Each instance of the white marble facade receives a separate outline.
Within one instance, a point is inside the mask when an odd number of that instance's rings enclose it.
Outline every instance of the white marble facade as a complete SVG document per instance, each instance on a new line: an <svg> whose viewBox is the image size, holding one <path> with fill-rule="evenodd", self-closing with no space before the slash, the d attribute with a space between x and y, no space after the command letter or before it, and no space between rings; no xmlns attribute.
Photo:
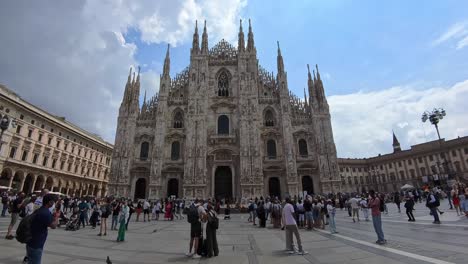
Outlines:
<svg viewBox="0 0 468 264"><path fill-rule="evenodd" d="M159 198L174 195L180 197L212 197L237 199L264 196L302 195L304 190L310 193L323 193L341 190L329 109L318 69L308 72L308 92L304 91L304 99L300 98L290 92L279 44L278 49L276 75L262 68L257 58L250 20L246 44L241 23L237 48L222 39L209 50L206 23L199 44L198 25L195 26L189 66L173 78L170 77L170 57L168 48L160 81L159 93L139 105L140 81L139 73L129 74L122 103L120 107L108 193L136 198Z"/></svg>

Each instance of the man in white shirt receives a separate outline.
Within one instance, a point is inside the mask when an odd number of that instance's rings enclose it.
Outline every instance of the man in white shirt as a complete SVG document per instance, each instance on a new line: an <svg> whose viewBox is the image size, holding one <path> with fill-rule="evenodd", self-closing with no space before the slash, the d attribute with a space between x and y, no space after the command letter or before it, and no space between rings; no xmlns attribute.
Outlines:
<svg viewBox="0 0 468 264"><path fill-rule="evenodd" d="M350 202L352 210L352 219L354 223L355 221L355 216L357 216L358 223L360 221L359 216L359 204L360 198L358 194L357 196L351 199Z"/></svg>
<svg viewBox="0 0 468 264"><path fill-rule="evenodd" d="M293 233L296 239L298 246L298 250L297 254L304 255L308 253L304 251L302 247L301 240L294 213L294 208L291 201L289 197L286 198L286 203L283 209L283 222L285 226L286 238L286 249L288 254L292 254L296 253L293 242Z"/></svg>
<svg viewBox="0 0 468 264"><path fill-rule="evenodd" d="M369 221L369 218L368 205L367 201L363 196L361 200L359 203L360 206L363 212L364 218L365 216L365 221Z"/></svg>
<svg viewBox="0 0 468 264"><path fill-rule="evenodd" d="M145 223L147 217L149 222L150 220L150 204L146 199L143 204L144 220Z"/></svg>

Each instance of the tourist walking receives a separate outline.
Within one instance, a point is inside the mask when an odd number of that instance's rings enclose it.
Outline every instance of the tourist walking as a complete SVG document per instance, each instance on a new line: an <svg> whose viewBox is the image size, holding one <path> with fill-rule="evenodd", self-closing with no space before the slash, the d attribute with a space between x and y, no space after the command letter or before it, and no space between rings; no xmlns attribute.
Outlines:
<svg viewBox="0 0 468 264"><path fill-rule="evenodd" d="M360 199L359 195L356 195L356 197L354 197L350 200L350 204L352 209L352 218L353 222L356 222L355 219L356 216L357 218L358 223L360 221L359 214L359 205Z"/></svg>
<svg viewBox="0 0 468 264"><path fill-rule="evenodd" d="M330 233L333 234L338 233L336 230L336 225L335 220L336 210L335 201L333 198L332 200L328 200L327 207L329 218L329 223Z"/></svg>
<svg viewBox="0 0 468 264"><path fill-rule="evenodd" d="M127 220L129 217L129 208L126 201L122 201L120 212L118 218L119 216L119 227L117 239L117 242L123 242L125 239L125 233L127 229Z"/></svg>
<svg viewBox="0 0 468 264"><path fill-rule="evenodd" d="M129 209L128 217L126 221L126 230L128 230L128 226L132 215L135 211L135 208L133 202L130 200L128 200L127 203L127 205Z"/></svg>
<svg viewBox="0 0 468 264"><path fill-rule="evenodd" d="M401 209L400 207L401 201L399 192L395 192L394 195L394 202L396 205L398 209L398 213L401 213Z"/></svg>
<svg viewBox="0 0 468 264"><path fill-rule="evenodd" d="M107 220L109 216L112 212L112 209L110 205L110 200L108 197L107 199L103 199L101 200L101 204L99 209L101 213L101 218L100 231L98 235L99 236L106 236L107 234Z"/></svg>
<svg viewBox="0 0 468 264"><path fill-rule="evenodd" d="M439 218L438 207L439 205L440 207L440 203L439 199L436 194L431 191L430 193L429 190L426 190L428 194L426 200L426 208L427 206L430 210L430 213L433 217L434 219L433 223L435 224L439 224L441 223Z"/></svg>
<svg viewBox="0 0 468 264"><path fill-rule="evenodd" d="M273 202L271 212L271 216L273 223L273 228L279 228L281 227L282 209L278 199L275 198Z"/></svg>
<svg viewBox="0 0 468 264"><path fill-rule="evenodd" d="M455 209L457 213L457 216L459 216L461 212L460 209L460 199L458 194L459 192L456 185L454 185L450 193L450 195L452 198L453 206Z"/></svg>
<svg viewBox="0 0 468 264"><path fill-rule="evenodd" d="M172 203L166 199L165 202L165 214L164 216L165 220L171 220L173 219L172 208Z"/></svg>
<svg viewBox="0 0 468 264"><path fill-rule="evenodd" d="M150 203L146 200L144 200L143 204L144 222L149 221L150 221Z"/></svg>
<svg viewBox="0 0 468 264"><path fill-rule="evenodd" d="M303 250L300 236L297 224L295 218L295 213L293 205L291 200L288 196L285 203L283 210L283 222L285 226L286 246L286 250L288 254L292 254L296 253L302 255L309 253ZM293 242L293 235L294 233L298 247L298 251L296 251Z"/></svg>
<svg viewBox="0 0 468 264"><path fill-rule="evenodd" d="M19 217L19 214L22 209L25 205L23 205L23 203L25 195L22 191L11 203L11 219L10 223L8 227L7 233L5 238L9 240L11 240L15 237L12 235L12 231Z"/></svg>
<svg viewBox="0 0 468 264"><path fill-rule="evenodd" d="M207 207L207 215L206 236L206 248L207 252L206 253L209 258L214 256L218 256L219 252L219 250L217 240L216 231L219 227L219 221L218 216L211 203L209 203Z"/></svg>
<svg viewBox="0 0 468 264"><path fill-rule="evenodd" d="M383 201L380 200L376 195L374 190L370 190L369 193L369 206L371 209L372 219L374 228L377 235L378 239L375 243L382 245L387 243L386 239L385 241L382 225L381 216L381 212L383 205Z"/></svg>
<svg viewBox="0 0 468 264"><path fill-rule="evenodd" d="M48 232L48 228L54 229L57 227L59 218L58 215L53 215L50 211L51 208L54 208L54 204L57 199L55 195L50 194L46 194L42 199L42 206L36 210L34 217L34 221L31 222L30 232L31 238L26 244L26 255L25 262L32 264L40 264L45 243L47 239Z"/></svg>
<svg viewBox="0 0 468 264"><path fill-rule="evenodd" d="M256 211L259 221L259 227L266 227L266 215L264 207L264 202L262 201L258 203L257 209L257 213Z"/></svg>
<svg viewBox="0 0 468 264"><path fill-rule="evenodd" d="M303 205L305 213L305 218L307 229L310 230L314 227L312 227L313 220L312 207L312 203L311 199L312 199L310 195L307 195L304 201Z"/></svg>
<svg viewBox="0 0 468 264"><path fill-rule="evenodd" d="M2 209L1 215L2 217L6 217L6 213L8 209L9 203L9 198L7 190L6 192L5 190L2 194L1 201L3 206Z"/></svg>
<svg viewBox="0 0 468 264"><path fill-rule="evenodd" d="M408 217L408 221L411 222L415 222L415 219L412 211L414 210L414 206L415 204L412 196L408 195L407 195L404 207L406 208L406 213Z"/></svg>
<svg viewBox="0 0 468 264"><path fill-rule="evenodd" d="M120 213L121 205L119 201L115 199L112 205L112 217L111 230L117 230L118 220L119 220L118 218Z"/></svg>
<svg viewBox="0 0 468 264"><path fill-rule="evenodd" d="M202 222L206 221L207 215L206 217L206 212L200 200L196 199L194 203L190 208L187 215L187 219L191 226L190 229L190 233L189 252L185 256L191 257L197 259L201 257L199 253L199 246L202 242L199 241L203 239L202 234ZM193 247L193 253L191 252Z"/></svg>
<svg viewBox="0 0 468 264"><path fill-rule="evenodd" d="M87 218L88 206L87 202L82 197L81 203L78 205L80 213L79 220L79 225L82 225L82 228L85 228L85 222L87 222Z"/></svg>
<svg viewBox="0 0 468 264"><path fill-rule="evenodd" d="M299 199L297 205L296 204L298 211L298 226L301 228L305 227L304 226L305 214L304 205L301 199Z"/></svg>
<svg viewBox="0 0 468 264"><path fill-rule="evenodd" d="M362 197L360 203L359 201L359 205L363 213L363 215L365 219L365 221L369 221L369 211L367 199L364 197Z"/></svg>
<svg viewBox="0 0 468 264"><path fill-rule="evenodd" d="M136 222L140 222L139 221L140 216L143 211L143 206L141 201L138 201L136 208Z"/></svg>

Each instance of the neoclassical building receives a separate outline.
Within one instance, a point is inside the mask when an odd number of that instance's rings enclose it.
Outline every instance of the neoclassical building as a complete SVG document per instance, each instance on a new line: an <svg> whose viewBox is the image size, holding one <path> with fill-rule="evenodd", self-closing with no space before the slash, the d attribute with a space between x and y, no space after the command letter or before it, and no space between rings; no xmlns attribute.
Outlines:
<svg viewBox="0 0 468 264"><path fill-rule="evenodd" d="M94 134L89 133L67 121L62 117L55 116L27 102L15 93L4 86L0 84L0 114L8 116L10 124L2 135L0 145L0 185L10 187L15 190L30 193L44 188L70 195L88 195L101 196L106 195L109 177L112 151L113 146Z"/></svg>
<svg viewBox="0 0 468 264"><path fill-rule="evenodd" d="M171 79L170 72L170 57L168 48L160 81L159 93L143 101L140 108L140 75L130 72L119 112L109 187L109 194L128 196L135 198L157 198L170 196L191 197L244 198L258 196L279 196L292 195L337 191L341 182L339 176L335 146L332 131L329 108L318 68L312 72L308 71L307 91L302 99L291 93L288 87L288 80L279 45L277 53L277 73L273 74L260 66L254 41L254 36L249 20L249 25L246 44L241 22L239 30L237 48L224 40L209 48L206 21L200 44L197 24L195 29L188 67Z"/></svg>
<svg viewBox="0 0 468 264"><path fill-rule="evenodd" d="M403 151L397 138L394 133L393 138L393 152L374 157L358 159L340 158L338 160L343 191L348 192L362 192L371 189L387 192L392 191L398 191L402 185L409 184L418 187L428 184L434 184L439 185L456 180L468 182L468 137L461 137L450 140L437 140L411 146L411 148Z"/></svg>

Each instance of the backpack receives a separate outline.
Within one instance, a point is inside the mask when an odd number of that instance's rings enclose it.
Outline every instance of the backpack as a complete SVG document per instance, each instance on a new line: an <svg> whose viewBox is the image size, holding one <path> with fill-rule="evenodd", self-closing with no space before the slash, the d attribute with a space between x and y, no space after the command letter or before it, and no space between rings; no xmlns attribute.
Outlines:
<svg viewBox="0 0 468 264"><path fill-rule="evenodd" d="M211 212L209 212L208 215L208 224L209 224L211 228L216 229L220 228L219 227L219 220L215 214Z"/></svg>
<svg viewBox="0 0 468 264"><path fill-rule="evenodd" d="M380 202L379 206L379 210L380 212L384 212L385 210L385 204L384 200L379 198Z"/></svg>
<svg viewBox="0 0 468 264"><path fill-rule="evenodd" d="M198 211L197 207L194 206L190 208L187 215L187 221L192 224L197 222L199 218Z"/></svg>
<svg viewBox="0 0 468 264"><path fill-rule="evenodd" d="M248 208L248 210L251 211L249 212L254 211L254 205L255 204L251 203Z"/></svg>
<svg viewBox="0 0 468 264"><path fill-rule="evenodd" d="M2 202L3 204L7 204L8 202L8 196L2 196Z"/></svg>
<svg viewBox="0 0 468 264"><path fill-rule="evenodd" d="M435 207L439 207L440 205L440 201L438 195L434 194L435 200L434 205Z"/></svg>
<svg viewBox="0 0 468 264"><path fill-rule="evenodd" d="M21 243L28 243L32 238L31 226L35 216L38 210L35 211L35 212L30 215L27 216L22 219L16 231L16 240Z"/></svg>

